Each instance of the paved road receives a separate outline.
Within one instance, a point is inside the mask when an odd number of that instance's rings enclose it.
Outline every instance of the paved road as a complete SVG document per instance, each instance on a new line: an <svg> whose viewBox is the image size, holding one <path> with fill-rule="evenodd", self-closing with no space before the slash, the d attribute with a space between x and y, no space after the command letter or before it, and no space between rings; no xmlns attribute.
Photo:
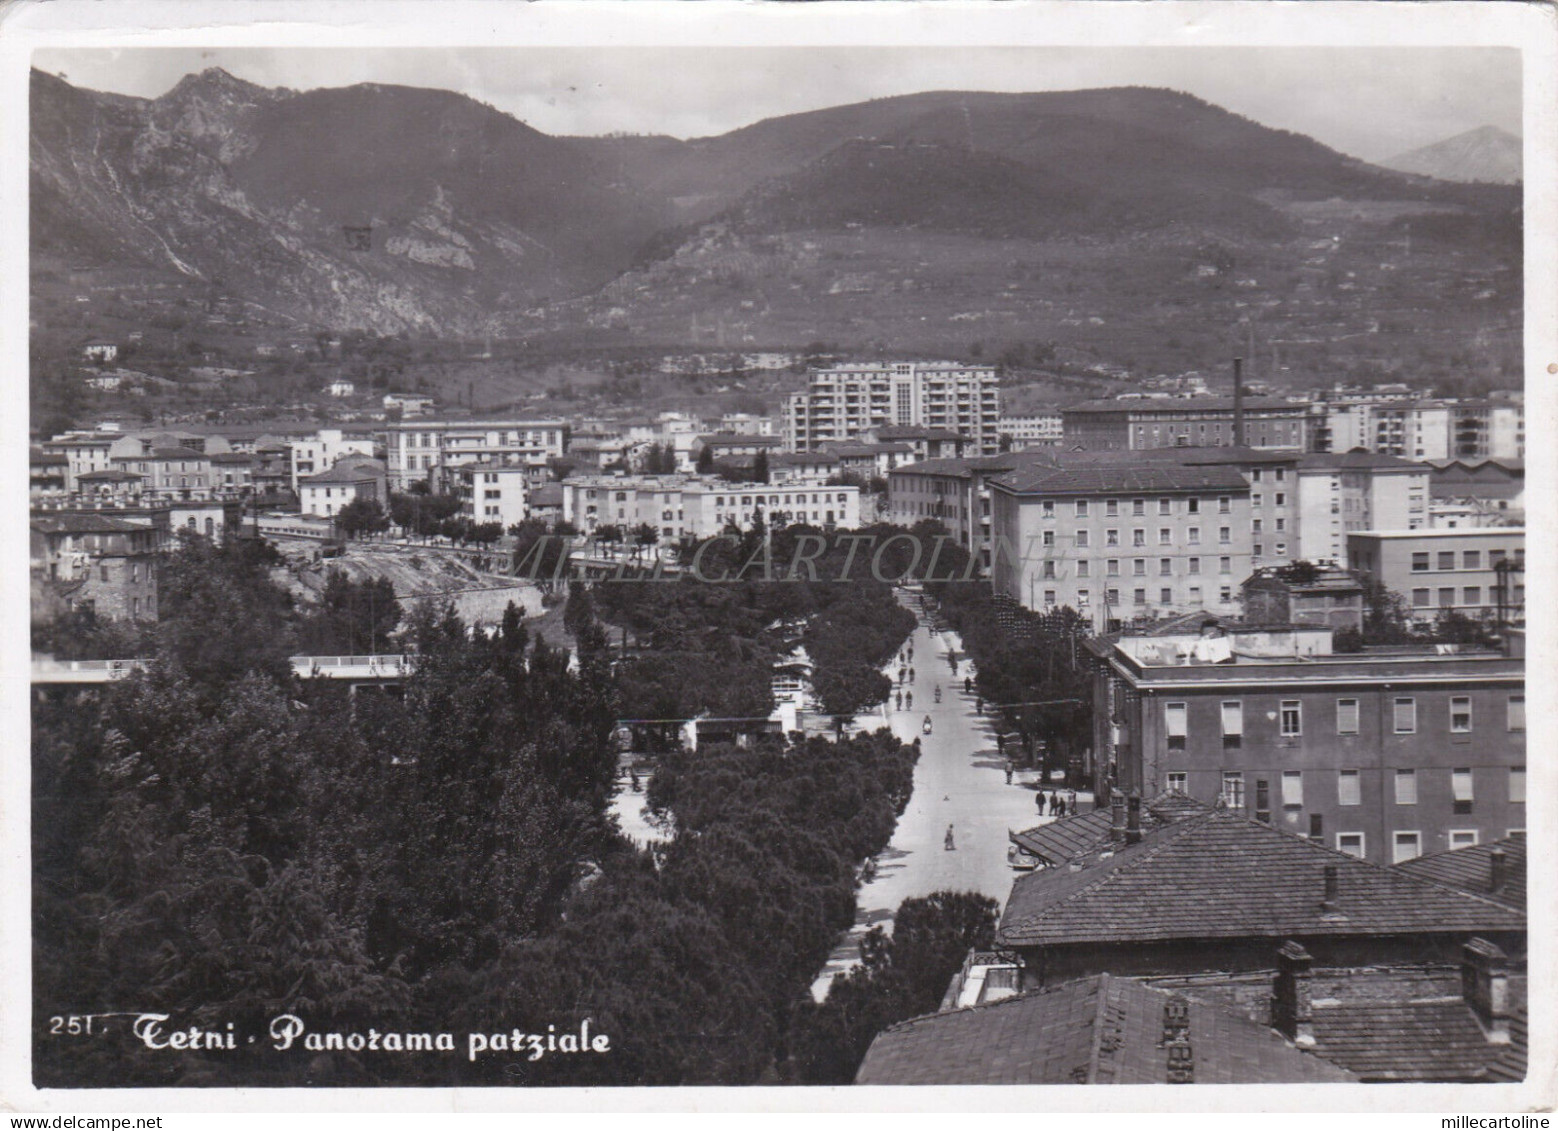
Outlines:
<svg viewBox="0 0 1558 1131"><path fill-rule="evenodd" d="M946 890L979 891L1003 905L1018 874L1007 865L1008 829L1033 827L1051 819L1038 817L1036 805L1037 776L1019 772L1011 785L1005 784L1004 761L998 757L988 718L976 715L974 698L963 693L963 677L971 673L968 660L960 660L955 677L948 659L949 649L961 656L961 642L950 631L934 635L924 622L913 632L914 710L888 711L892 731L905 741L921 738L922 752L915 769L913 794L887 849L879 855L877 876L858 891L858 922L832 955L812 991L820 1000L834 974L853 965L858 958L858 939L878 922L890 929L891 918L903 899ZM948 825L954 827L955 852L943 848ZM932 718L932 735L920 735L926 714ZM934 703L934 689L939 682L943 692L941 704ZM903 597L917 610L917 595ZM896 684L897 663L888 670ZM861 719L868 726L878 725L874 719Z"/></svg>

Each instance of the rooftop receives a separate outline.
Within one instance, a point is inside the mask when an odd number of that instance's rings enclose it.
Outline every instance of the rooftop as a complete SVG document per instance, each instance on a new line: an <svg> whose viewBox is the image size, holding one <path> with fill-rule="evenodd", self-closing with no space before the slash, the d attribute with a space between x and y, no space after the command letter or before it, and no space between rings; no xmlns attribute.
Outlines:
<svg viewBox="0 0 1558 1131"><path fill-rule="evenodd" d="M1079 403L1062 409L1062 414L1083 413L1150 413L1170 415L1216 411L1233 411L1235 399L1231 396L1197 396L1124 400L1096 400ZM1306 414L1307 406L1278 398L1247 396L1242 399L1245 412L1280 410L1297 414Z"/></svg>
<svg viewBox="0 0 1558 1131"><path fill-rule="evenodd" d="M1016 881L998 929L998 943L1015 947L1159 942L1174 939L1193 939L1525 931L1525 915L1489 899L1456 891L1343 854L1272 826L1217 809L1144 832L1139 844L1101 848L1064 870L1046 868ZM1336 868L1337 894L1330 907L1323 903L1325 870Z"/></svg>
<svg viewBox="0 0 1558 1131"><path fill-rule="evenodd" d="M1469 536L1508 539L1513 536L1523 538L1525 531L1524 527L1458 527L1446 529L1386 530L1356 530L1347 532L1348 537L1366 537L1393 540L1444 539L1464 538Z"/></svg>
<svg viewBox="0 0 1558 1131"><path fill-rule="evenodd" d="M1052 865L1057 865L1107 849L1112 842L1113 813L1109 807L1070 815L1030 829L1008 834L1013 842ZM1209 810L1207 806L1183 794L1167 793L1142 804L1141 819L1143 828L1157 828Z"/></svg>
<svg viewBox="0 0 1558 1131"><path fill-rule="evenodd" d="M898 1085L1155 1084L1171 1083L1169 1026L1183 1026L1195 1083L1328 1083L1355 1080L1351 1074L1292 1045L1271 1029L1234 1012L1136 981L1103 973L992 1003L920 1017L889 1027L875 1038L857 1074L856 1084Z"/></svg>
<svg viewBox="0 0 1558 1131"><path fill-rule="evenodd" d="M1419 857L1393 866L1408 875L1460 891L1477 895L1521 911L1526 910L1526 839L1524 835L1516 835L1497 841ZM1496 875L1493 865L1494 851L1502 851L1505 863Z"/></svg>
<svg viewBox="0 0 1558 1131"><path fill-rule="evenodd" d="M29 520L31 529L44 533L76 534L95 533L122 533L147 532L153 529L146 525L107 515L71 513L36 515Z"/></svg>
<svg viewBox="0 0 1558 1131"><path fill-rule="evenodd" d="M1152 466L1095 464L1091 466L1055 467L1032 466L1019 469L993 480L991 485L1014 494L1087 494L1107 492L1150 492L1204 490L1225 490L1231 492L1247 492L1249 487L1243 476L1231 467L1203 466Z"/></svg>
<svg viewBox="0 0 1558 1131"><path fill-rule="evenodd" d="M1340 471L1359 470L1421 472L1425 470L1423 464L1384 454L1379 454L1359 449L1341 453L1306 453L1297 461L1301 470L1336 470Z"/></svg>

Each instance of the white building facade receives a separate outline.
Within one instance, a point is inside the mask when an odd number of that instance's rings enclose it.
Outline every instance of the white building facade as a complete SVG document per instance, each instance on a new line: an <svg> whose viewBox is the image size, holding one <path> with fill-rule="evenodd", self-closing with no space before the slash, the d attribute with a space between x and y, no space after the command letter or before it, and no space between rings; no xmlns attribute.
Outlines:
<svg viewBox="0 0 1558 1131"><path fill-rule="evenodd" d="M905 362L840 365L812 372L808 391L789 397L784 431L788 447L796 451L815 450L828 444L854 440L872 428L884 425L912 425L946 429L966 437L974 454L994 454L999 450L1000 414L997 379L994 367L965 365L949 362Z"/></svg>

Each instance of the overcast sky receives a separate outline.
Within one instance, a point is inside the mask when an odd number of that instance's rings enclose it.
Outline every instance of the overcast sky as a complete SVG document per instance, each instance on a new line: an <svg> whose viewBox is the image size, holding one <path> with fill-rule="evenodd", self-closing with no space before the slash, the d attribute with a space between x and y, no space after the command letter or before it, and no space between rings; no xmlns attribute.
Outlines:
<svg viewBox="0 0 1558 1131"><path fill-rule="evenodd" d="M450 89L483 100L550 134L663 133L685 138L717 134L775 115L924 90L1040 91L1127 85L1163 86L1191 93L1272 127L1299 131L1353 156L1377 161L1485 124L1521 133L1520 54L1508 48L1246 47L1164 48L926 48L922 47L570 48L218 49L159 48L39 50L33 64L89 88L155 98L191 72L218 65L251 82L300 90L374 82Z"/></svg>

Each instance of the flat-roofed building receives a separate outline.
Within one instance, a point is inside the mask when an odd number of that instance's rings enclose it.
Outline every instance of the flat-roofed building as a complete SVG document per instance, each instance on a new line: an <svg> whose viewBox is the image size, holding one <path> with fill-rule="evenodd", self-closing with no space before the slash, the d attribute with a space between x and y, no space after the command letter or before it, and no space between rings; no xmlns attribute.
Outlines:
<svg viewBox="0 0 1558 1131"><path fill-rule="evenodd" d="M566 451L569 428L566 422L558 419L534 419L530 420L481 420L459 421L418 420L388 424L386 431L389 484L392 491L406 491L413 482L427 482L437 491L452 486L452 468L471 462L530 467L534 484L548 479L548 460L561 458Z"/></svg>
<svg viewBox="0 0 1558 1131"><path fill-rule="evenodd" d="M1349 565L1347 539L1352 532L1368 530L1413 530L1427 528L1430 523L1430 467L1393 456L1360 451L1306 454L1298 461L1295 489L1288 494L1294 523L1285 540L1295 551L1292 557L1313 562L1329 562L1345 568ZM1282 534L1266 529L1261 540L1270 546Z"/></svg>
<svg viewBox="0 0 1558 1131"><path fill-rule="evenodd" d="M965 439L971 454L995 454L999 447L999 391L995 367L946 362L847 363L811 372L807 392L790 396L786 409L785 436L793 450L815 450L828 444L856 440L874 429L920 427L947 431ZM883 443L902 438L878 433L872 438Z"/></svg>
<svg viewBox="0 0 1558 1131"><path fill-rule="evenodd" d="M461 500L461 514L476 524L497 523L507 529L524 521L529 515L528 500L530 489L528 470L522 467L503 467L479 463L469 463L457 469L457 492Z"/></svg>
<svg viewBox="0 0 1558 1131"><path fill-rule="evenodd" d="M1407 600L1413 617L1423 622L1435 619L1441 612L1452 611L1482 620L1497 618L1502 607L1504 623L1523 624L1525 599L1524 568L1524 528L1513 527L1458 528L1449 529L1389 530L1358 531L1348 534L1348 560L1352 568L1363 572Z"/></svg>
<svg viewBox="0 0 1558 1131"><path fill-rule="evenodd" d="M1190 635L1133 635L1088 642L1095 657L1094 716L1095 783L1098 789L1116 787L1150 796L1169 791L1223 807L1336 850L1386 864L1476 841L1496 840L1526 826L1524 661L1501 650L1422 646L1335 653L1330 628L1304 626L1288 629L1227 626Z"/></svg>

